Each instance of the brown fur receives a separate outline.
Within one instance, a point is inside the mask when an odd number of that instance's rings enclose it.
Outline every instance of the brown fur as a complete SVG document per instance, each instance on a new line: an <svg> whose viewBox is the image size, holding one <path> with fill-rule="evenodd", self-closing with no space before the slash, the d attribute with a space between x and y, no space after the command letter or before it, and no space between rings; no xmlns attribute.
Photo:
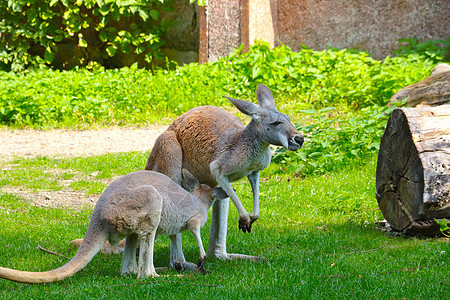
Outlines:
<svg viewBox="0 0 450 300"><path fill-rule="evenodd" d="M203 106L192 109L177 118L164 133L159 136L148 158L145 169L160 172L168 176L178 183L182 185L181 172L183 168L188 170L201 182L213 187L219 185L223 188L235 205L239 214L239 228L246 232L250 232L252 224L259 216L259 190L258 183L260 171L267 167L271 158L269 144L277 145L295 151L303 145L303 137L290 122L287 116L277 111L270 91L265 85L259 85L257 89L257 98L260 105L236 99L228 98L240 111L252 117L251 123L244 127L237 117L225 110L212 106ZM228 201L223 208L216 208L221 211L213 213L211 232L211 240L215 240L219 235L222 242L218 247L221 254L214 254L219 257L226 257L224 241L226 237L226 215L228 211ZM244 177L248 177L251 185L253 194L253 211L251 215L246 211L231 185L232 182L239 180ZM221 228L222 233L217 233L217 227ZM215 242L210 242L210 249L214 246ZM215 220L215 216L220 216L220 220ZM220 205L215 203L213 210Z"/></svg>

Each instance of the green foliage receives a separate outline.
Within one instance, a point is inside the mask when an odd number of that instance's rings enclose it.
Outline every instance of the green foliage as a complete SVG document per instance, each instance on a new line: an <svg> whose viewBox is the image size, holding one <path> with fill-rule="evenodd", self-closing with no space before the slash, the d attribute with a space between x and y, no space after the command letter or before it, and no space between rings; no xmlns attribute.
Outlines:
<svg viewBox="0 0 450 300"><path fill-rule="evenodd" d="M360 164L374 157L379 150L381 135L382 137L390 112L394 109L386 106L382 107L376 106L364 109L356 116L347 116L333 117L329 114L335 108L327 108L317 111L312 109L303 111L303 112L312 116L312 124L305 126L297 125L297 129L303 133L306 139L304 145L299 151L295 152L288 151L283 148L277 149L272 161L279 165L279 172L283 173L287 172L302 176L313 174L322 174L343 169L352 164Z"/></svg>
<svg viewBox="0 0 450 300"><path fill-rule="evenodd" d="M446 219L443 219L439 220L435 219L436 223L440 226L440 229L441 233L447 237L450 237L450 228L447 223Z"/></svg>
<svg viewBox="0 0 450 300"><path fill-rule="evenodd" d="M389 99L398 89L421 80L429 75L434 66L433 62L418 55L392 58L388 57L382 61L376 61L366 53L353 50L332 50L316 51L305 48L298 52L291 51L289 47L282 45L271 50L268 43L261 41L252 45L248 52L242 53L242 46L228 57L222 59L217 65L222 70L230 74L226 85L227 89L235 91L237 95L245 95L252 94L258 83L264 83L291 101L306 103L318 108L333 106L356 109L376 104L381 105L386 104Z"/></svg>
<svg viewBox="0 0 450 300"><path fill-rule="evenodd" d="M450 36L443 40L428 40L420 43L417 37L409 38L400 39L401 46L393 52L397 55L402 56L414 54L419 55L431 60L435 63L445 60L446 61L450 61Z"/></svg>
<svg viewBox="0 0 450 300"><path fill-rule="evenodd" d="M207 72L203 71L206 66L191 67L187 73L185 68L168 73L162 71L155 74L143 69L134 68L126 68L111 70L97 69L91 72L85 69L67 72L62 72L48 69L31 71L26 74L0 72L0 123L19 126L46 127L51 126L58 127L82 124L88 125L97 124L103 125L146 124L169 120L195 106L207 104L222 105L227 100L222 97L223 93L215 94L216 87L204 88L208 79ZM210 80L208 84L215 84L214 80Z"/></svg>
<svg viewBox="0 0 450 300"><path fill-rule="evenodd" d="M428 77L434 66L432 62L418 55L390 58L380 61L373 60L365 53L343 50L314 51L305 49L297 53L284 46L270 50L268 44L260 42L252 46L248 52L240 54L238 50L230 56L217 62L202 65L194 64L178 67L173 70L159 70L152 72L137 68L136 64L129 68L106 70L100 67L91 70L81 69L73 71L44 70L30 70L25 73L0 72L0 123L8 126L55 127L98 125L143 125L172 119L193 107L207 104L221 106L229 104L222 95L253 100L257 84L263 83L269 86L273 92L279 109L296 118L303 109L319 109L335 106L339 112L356 110L376 104L384 105L397 90Z"/></svg>
<svg viewBox="0 0 450 300"><path fill-rule="evenodd" d="M114 64L112 57L116 58L121 53L128 55L134 54L144 58L150 63L153 57L161 57L159 49L162 44L159 37L166 29L169 24L165 21L159 19L160 11L170 9L171 0L134 0L124 1L114 0L110 1L100 0L10 0L0 2L0 60L5 68L9 68L14 71L20 71L26 68L46 64L62 69L70 69L76 66L87 66L95 62L103 65Z"/></svg>

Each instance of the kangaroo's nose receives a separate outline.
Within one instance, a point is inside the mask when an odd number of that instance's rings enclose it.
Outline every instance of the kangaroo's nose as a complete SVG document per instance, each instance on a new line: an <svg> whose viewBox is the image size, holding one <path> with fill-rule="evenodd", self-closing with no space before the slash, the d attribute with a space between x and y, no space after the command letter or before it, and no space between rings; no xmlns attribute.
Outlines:
<svg viewBox="0 0 450 300"><path fill-rule="evenodd" d="M294 140L298 145L299 143L300 147L303 145L304 141L304 137L301 135L298 135L294 136Z"/></svg>

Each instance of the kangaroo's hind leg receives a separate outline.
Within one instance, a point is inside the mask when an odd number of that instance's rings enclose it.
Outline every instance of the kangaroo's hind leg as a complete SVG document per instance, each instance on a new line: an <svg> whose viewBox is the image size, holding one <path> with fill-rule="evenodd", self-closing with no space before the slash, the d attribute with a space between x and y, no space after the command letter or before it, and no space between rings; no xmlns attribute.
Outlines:
<svg viewBox="0 0 450 300"><path fill-rule="evenodd" d="M153 186L144 186L133 191L135 196L142 199L145 195L147 199L145 207L140 215L138 228L136 230L139 236L140 241L139 258L137 278L154 277L158 276L154 267L153 260L153 255L155 240L161 216L163 201L162 197Z"/></svg>
<svg viewBox="0 0 450 300"><path fill-rule="evenodd" d="M181 185L183 181L182 176L182 164L183 154L181 146L177 139L176 133L172 130L168 129L158 137L156 141L150 154L146 164L145 169L155 171L164 174L170 178L178 184Z"/></svg>
<svg viewBox="0 0 450 300"><path fill-rule="evenodd" d="M137 266L136 257L136 249L138 245L138 235L134 233L130 235L126 238L122 261L120 273L122 274L120 275L136 274L138 270Z"/></svg>

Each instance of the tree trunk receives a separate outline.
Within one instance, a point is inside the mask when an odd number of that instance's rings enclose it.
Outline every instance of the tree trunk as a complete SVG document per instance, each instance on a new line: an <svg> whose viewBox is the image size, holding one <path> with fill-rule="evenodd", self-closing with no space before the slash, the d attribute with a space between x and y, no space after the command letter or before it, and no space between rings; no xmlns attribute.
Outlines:
<svg viewBox="0 0 450 300"><path fill-rule="evenodd" d="M413 107L420 105L424 105L435 106L444 104L450 102L450 66L447 64L440 64L434 68L431 76L421 81L401 89L389 100L389 103L393 103L400 102L407 98L406 106Z"/></svg>
<svg viewBox="0 0 450 300"><path fill-rule="evenodd" d="M413 233L432 234L437 229L434 219L450 218L450 104L433 107L409 108L394 109L390 117L385 132L381 140L376 173L376 195L381 212L390 225L396 230Z"/></svg>

